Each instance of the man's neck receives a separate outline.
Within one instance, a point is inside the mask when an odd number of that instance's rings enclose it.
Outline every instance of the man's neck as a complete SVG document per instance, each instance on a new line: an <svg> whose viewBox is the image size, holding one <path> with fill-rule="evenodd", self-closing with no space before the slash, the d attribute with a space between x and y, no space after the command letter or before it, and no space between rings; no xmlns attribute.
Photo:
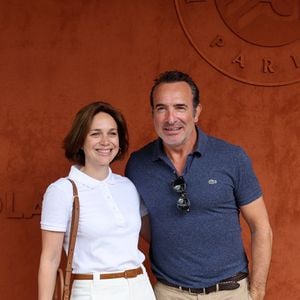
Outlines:
<svg viewBox="0 0 300 300"><path fill-rule="evenodd" d="M184 143L180 145L172 146L164 144L163 143L164 150L166 154L173 164L176 170L178 175L182 175L183 172L185 167L187 158L189 154L193 152L196 144L197 142L197 134L195 131L195 135L192 136L189 140Z"/></svg>

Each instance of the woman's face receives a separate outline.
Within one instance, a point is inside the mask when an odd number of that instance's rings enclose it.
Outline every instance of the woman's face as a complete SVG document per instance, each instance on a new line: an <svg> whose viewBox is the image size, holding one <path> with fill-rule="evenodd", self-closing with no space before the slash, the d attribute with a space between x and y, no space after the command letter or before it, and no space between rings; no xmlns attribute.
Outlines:
<svg viewBox="0 0 300 300"><path fill-rule="evenodd" d="M91 126L84 141L83 150L85 154L85 167L91 167L95 168L99 167L108 166L118 153L119 151L119 140L117 124L113 118L108 113L100 112L95 115L92 121Z"/></svg>

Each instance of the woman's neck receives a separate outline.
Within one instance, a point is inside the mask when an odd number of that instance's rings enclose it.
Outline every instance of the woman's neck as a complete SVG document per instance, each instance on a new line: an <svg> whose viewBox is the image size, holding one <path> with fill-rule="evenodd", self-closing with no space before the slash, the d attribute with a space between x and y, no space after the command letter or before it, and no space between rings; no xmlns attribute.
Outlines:
<svg viewBox="0 0 300 300"><path fill-rule="evenodd" d="M90 166L85 165L80 168L80 172L81 171L91 177L98 180L103 180L108 176L109 172L109 167L107 166L105 166L94 168Z"/></svg>

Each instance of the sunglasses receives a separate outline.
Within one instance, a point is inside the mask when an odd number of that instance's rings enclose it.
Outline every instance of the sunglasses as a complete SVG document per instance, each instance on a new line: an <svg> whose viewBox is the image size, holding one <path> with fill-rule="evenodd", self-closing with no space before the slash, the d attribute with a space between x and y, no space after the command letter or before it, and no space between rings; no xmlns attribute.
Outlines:
<svg viewBox="0 0 300 300"><path fill-rule="evenodd" d="M183 210L181 211L189 212L190 210L190 202L187 197L186 192L186 184L184 179L182 176L178 176L172 184L174 191L176 191L179 195L179 197L177 203L177 208Z"/></svg>

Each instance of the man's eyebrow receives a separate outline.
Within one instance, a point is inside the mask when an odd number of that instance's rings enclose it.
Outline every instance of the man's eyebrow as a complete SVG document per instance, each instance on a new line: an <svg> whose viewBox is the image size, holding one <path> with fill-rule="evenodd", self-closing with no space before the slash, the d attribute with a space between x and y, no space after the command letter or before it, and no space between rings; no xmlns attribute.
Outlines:
<svg viewBox="0 0 300 300"><path fill-rule="evenodd" d="M184 103L176 103L178 104L174 104L174 106L182 106L187 107L188 105Z"/></svg>
<svg viewBox="0 0 300 300"><path fill-rule="evenodd" d="M159 103L155 105L155 109L157 107L162 107L167 105L160 103Z"/></svg>

